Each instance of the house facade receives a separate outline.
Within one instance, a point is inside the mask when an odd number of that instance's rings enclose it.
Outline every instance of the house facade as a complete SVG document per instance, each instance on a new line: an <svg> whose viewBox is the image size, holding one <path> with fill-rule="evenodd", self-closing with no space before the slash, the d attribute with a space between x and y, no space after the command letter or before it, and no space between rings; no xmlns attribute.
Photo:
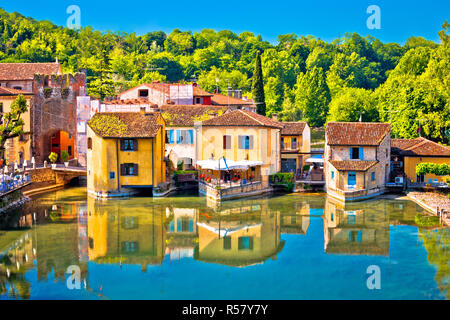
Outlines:
<svg viewBox="0 0 450 320"><path fill-rule="evenodd" d="M166 180L164 156L165 140L165 123L160 113L153 113L135 112L133 113L98 113L91 118L88 123L87 134L87 187L89 194L99 197L121 196L131 194L134 189L146 189L150 190Z"/></svg>
<svg viewBox="0 0 450 320"><path fill-rule="evenodd" d="M241 109L227 112L220 116L214 117L196 124L197 136L198 141L196 146L197 164L202 169L208 168L210 171L211 178L226 182L234 178L227 173L209 165L206 161L222 161L224 157L229 167L233 164L237 167L243 168L238 178L247 181L249 177L254 177L254 179L261 179L262 185L268 185L269 175L279 172L281 167L280 132L283 127L281 123L253 112ZM226 168L223 164L221 168Z"/></svg>
<svg viewBox="0 0 450 320"><path fill-rule="evenodd" d="M391 142L390 133L391 129L390 124L385 123L343 122L329 122L326 127L324 158L324 170L326 182L326 189L329 196L344 201L351 201L362 200L382 194L385 190L385 185L389 178L390 166L390 146Z"/></svg>
<svg viewBox="0 0 450 320"><path fill-rule="evenodd" d="M439 144L422 137L414 139L392 139L391 144L391 181L395 183L395 178L397 177L404 178L396 181L404 183L403 179L407 179L409 183L418 184L428 183L427 184L444 182L444 177L432 174L428 174L420 176L416 175L416 168L418 164L423 163L446 164L450 165L450 148Z"/></svg>
<svg viewBox="0 0 450 320"><path fill-rule="evenodd" d="M165 156L169 158L176 167L179 162L183 162L183 170L193 169L196 165L196 152L197 132L194 128L194 122L206 120L212 117L219 116L226 112L228 108L220 107L197 105L193 106L189 105L182 106L172 105L165 105L160 108L166 124L166 147Z"/></svg>
<svg viewBox="0 0 450 320"><path fill-rule="evenodd" d="M30 127L31 123L30 118L30 110L31 99L33 95L31 92L4 87L0 87L0 112L3 114L11 111L11 105L20 94L26 99L28 108L27 112L21 115L21 118L24 122L23 129L24 135L7 140L5 144L5 159L7 164L14 163L22 164L24 160L31 159L31 150Z"/></svg>
<svg viewBox="0 0 450 320"><path fill-rule="evenodd" d="M281 172L292 172L295 176L299 177L306 159L309 158L310 152L310 128L306 122L280 122L284 125L281 131Z"/></svg>

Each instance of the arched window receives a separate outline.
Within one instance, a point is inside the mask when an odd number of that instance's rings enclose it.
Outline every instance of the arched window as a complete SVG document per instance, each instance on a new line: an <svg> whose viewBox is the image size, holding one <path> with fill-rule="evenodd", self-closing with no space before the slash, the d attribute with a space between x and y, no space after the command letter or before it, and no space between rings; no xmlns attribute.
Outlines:
<svg viewBox="0 0 450 320"><path fill-rule="evenodd" d="M88 149L92 149L92 138L89 137L87 141L87 147Z"/></svg>

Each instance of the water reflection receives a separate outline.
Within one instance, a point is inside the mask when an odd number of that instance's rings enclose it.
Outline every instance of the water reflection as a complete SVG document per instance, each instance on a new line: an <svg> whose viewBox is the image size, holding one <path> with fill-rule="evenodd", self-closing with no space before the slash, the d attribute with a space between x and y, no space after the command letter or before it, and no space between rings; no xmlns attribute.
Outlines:
<svg viewBox="0 0 450 320"><path fill-rule="evenodd" d="M400 225L414 225L414 216L423 210L411 201L389 201L383 200L343 205L323 196L289 196L228 202L218 205L197 197L161 199L143 198L102 201L87 197L82 189L71 189L47 194L28 204L24 208L0 217L0 297L29 299L33 285L43 282L64 282L67 278L66 270L69 265L79 265L84 289L97 295L101 295L90 288L89 270L96 266L139 266L142 274L152 267L187 261L193 261L207 265L228 266L232 268L264 264L269 261L277 264L280 254L308 257L309 252L290 249L285 253L287 243L306 239L323 241L323 253L329 256L368 256L390 257L391 228ZM448 228L428 229L418 228L418 237L427 251L429 263L437 269L435 280L440 291L448 293ZM25 275L30 271L36 272L37 283ZM320 229L310 227L320 223Z"/></svg>

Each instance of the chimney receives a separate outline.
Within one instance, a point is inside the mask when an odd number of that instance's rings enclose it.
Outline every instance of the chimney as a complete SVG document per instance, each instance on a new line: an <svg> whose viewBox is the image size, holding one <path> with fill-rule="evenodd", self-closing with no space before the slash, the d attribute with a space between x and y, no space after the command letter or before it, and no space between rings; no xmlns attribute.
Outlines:
<svg viewBox="0 0 450 320"><path fill-rule="evenodd" d="M276 121L278 121L278 117L277 113L273 113L272 115L272 119Z"/></svg>
<svg viewBox="0 0 450 320"><path fill-rule="evenodd" d="M227 87L227 96L232 97L233 95L233 91L232 87Z"/></svg>
<svg viewBox="0 0 450 320"><path fill-rule="evenodd" d="M242 90L235 90L234 93L234 97L238 99L241 99L242 97Z"/></svg>

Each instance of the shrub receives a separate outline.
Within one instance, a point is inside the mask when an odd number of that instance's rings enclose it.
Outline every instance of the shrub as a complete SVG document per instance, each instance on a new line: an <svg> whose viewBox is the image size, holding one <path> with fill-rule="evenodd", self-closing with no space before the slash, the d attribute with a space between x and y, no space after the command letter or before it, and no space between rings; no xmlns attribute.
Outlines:
<svg viewBox="0 0 450 320"><path fill-rule="evenodd" d="M49 87L45 88L44 87L43 93L45 98L47 98L47 99L51 97L53 91L52 88L47 88Z"/></svg>
<svg viewBox="0 0 450 320"><path fill-rule="evenodd" d="M56 162L58 158L58 154L54 152L51 152L48 158L49 158L50 162L54 163Z"/></svg>
<svg viewBox="0 0 450 320"><path fill-rule="evenodd" d="M61 154L61 158L63 162L67 162L69 159L69 155L67 151L65 150L63 150Z"/></svg>
<svg viewBox="0 0 450 320"><path fill-rule="evenodd" d="M64 98L64 100L68 98L70 92L69 88L62 88L61 91L61 96L63 100Z"/></svg>
<svg viewBox="0 0 450 320"><path fill-rule="evenodd" d="M419 175L423 175L428 173L430 174L434 174L440 176L450 175L450 166L444 163L445 164L437 164L424 162L419 164L416 167L416 174Z"/></svg>
<svg viewBox="0 0 450 320"><path fill-rule="evenodd" d="M417 214L415 217L415 222L418 226L423 227L432 227L439 226L440 224L440 218L436 216L432 216L424 215Z"/></svg>

